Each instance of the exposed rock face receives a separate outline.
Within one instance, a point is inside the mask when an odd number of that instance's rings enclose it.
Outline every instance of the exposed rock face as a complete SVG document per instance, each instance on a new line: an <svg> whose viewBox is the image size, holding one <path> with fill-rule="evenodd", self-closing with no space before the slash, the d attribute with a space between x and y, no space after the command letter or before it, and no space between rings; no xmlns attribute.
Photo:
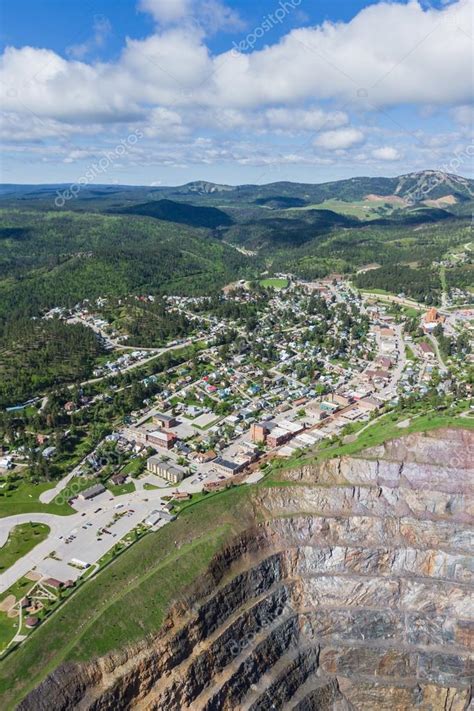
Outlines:
<svg viewBox="0 0 474 711"><path fill-rule="evenodd" d="M54 673L20 705L21 711L77 710L110 711L118 709L189 711L266 711L273 709L350 711L354 709L402 711L407 709L461 711L471 704L474 595L471 520L474 488L474 436L467 431L449 430L409 437L366 451L363 456L331 461L317 467L306 467L289 473L290 485L258 489L255 495L256 512L266 518L214 559L198 595L172 609L164 629L153 639L85 666L65 666Z"/></svg>

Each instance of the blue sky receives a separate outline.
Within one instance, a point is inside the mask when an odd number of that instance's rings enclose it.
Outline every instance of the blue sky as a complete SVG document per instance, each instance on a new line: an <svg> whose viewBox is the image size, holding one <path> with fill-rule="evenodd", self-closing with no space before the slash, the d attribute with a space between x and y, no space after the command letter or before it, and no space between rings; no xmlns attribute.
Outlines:
<svg viewBox="0 0 474 711"><path fill-rule="evenodd" d="M231 183L291 180L318 182L359 175L394 175L430 167L472 175L472 0L425 2L365 2L353 0L229 0L84 0L79 3L44 0L3 0L1 13L0 84L2 130L1 182L79 182L149 184L178 184L197 179Z"/></svg>

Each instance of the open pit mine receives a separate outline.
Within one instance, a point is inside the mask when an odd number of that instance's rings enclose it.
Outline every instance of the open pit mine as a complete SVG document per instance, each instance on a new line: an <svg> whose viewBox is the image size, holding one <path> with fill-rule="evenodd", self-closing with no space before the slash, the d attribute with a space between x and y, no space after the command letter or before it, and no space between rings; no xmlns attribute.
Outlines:
<svg viewBox="0 0 474 711"><path fill-rule="evenodd" d="M86 664L68 664L57 669L19 705L20 711L76 710L111 711L130 709L138 711L265 711L287 709L293 711L405 710L462 711L472 703L473 591L472 526L474 432L455 428L405 436L350 457L343 457L285 472L279 484L248 487L256 522L216 556L202 580L173 606L162 629L152 638Z"/></svg>

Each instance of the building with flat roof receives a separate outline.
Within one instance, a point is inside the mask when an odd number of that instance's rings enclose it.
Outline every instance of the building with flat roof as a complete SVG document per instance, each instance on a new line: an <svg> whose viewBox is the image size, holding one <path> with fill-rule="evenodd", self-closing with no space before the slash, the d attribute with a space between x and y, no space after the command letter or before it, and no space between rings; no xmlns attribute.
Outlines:
<svg viewBox="0 0 474 711"><path fill-rule="evenodd" d="M147 443L151 444L152 446L156 446L163 449L171 449L174 445L177 439L176 435L171 432L167 432L160 430L155 431L151 432L147 435Z"/></svg>
<svg viewBox="0 0 474 711"><path fill-rule="evenodd" d="M105 487L102 484L98 483L84 490L79 494L79 498L85 500L89 500L102 493L106 491Z"/></svg>
<svg viewBox="0 0 474 711"><path fill-rule="evenodd" d="M217 468L219 472L229 475L234 475L240 472L245 467L245 463L242 462L240 463L234 461L226 460L220 457L215 460L213 464Z"/></svg>
<svg viewBox="0 0 474 711"><path fill-rule="evenodd" d="M185 476L185 473L183 469L179 468L174 465L161 461L158 456L152 456L147 461L147 471L156 475L174 484L181 482Z"/></svg>
<svg viewBox="0 0 474 711"><path fill-rule="evenodd" d="M272 448L277 447L287 442L294 435L289 431L279 427L277 427L268 434L267 438L267 442L268 446Z"/></svg>
<svg viewBox="0 0 474 711"><path fill-rule="evenodd" d="M167 429L173 427L177 425L177 421L175 417L171 415L161 414L163 413L158 413L153 416L152 420L154 424L158 424L161 427Z"/></svg>

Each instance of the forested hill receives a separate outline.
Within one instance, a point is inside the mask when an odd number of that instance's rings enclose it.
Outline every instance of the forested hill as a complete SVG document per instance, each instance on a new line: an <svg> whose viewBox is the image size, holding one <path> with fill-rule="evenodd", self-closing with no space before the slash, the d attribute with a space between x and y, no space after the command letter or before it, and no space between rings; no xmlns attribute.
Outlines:
<svg viewBox="0 0 474 711"><path fill-rule="evenodd" d="M170 291L190 293L203 293L221 286L245 271L249 259L233 248L215 239L210 231L149 218L70 212L50 212L5 209L0 211L0 325L15 318L36 316L43 310L56 305L70 306L85 298L95 298L102 295L121 295Z"/></svg>
<svg viewBox="0 0 474 711"><path fill-rule="evenodd" d="M164 199L156 201L151 201L133 206L120 209L118 212L127 214L153 217L165 221L178 223L196 227L213 228L229 226L233 223L232 219L227 213L214 207L197 206L185 203Z"/></svg>

